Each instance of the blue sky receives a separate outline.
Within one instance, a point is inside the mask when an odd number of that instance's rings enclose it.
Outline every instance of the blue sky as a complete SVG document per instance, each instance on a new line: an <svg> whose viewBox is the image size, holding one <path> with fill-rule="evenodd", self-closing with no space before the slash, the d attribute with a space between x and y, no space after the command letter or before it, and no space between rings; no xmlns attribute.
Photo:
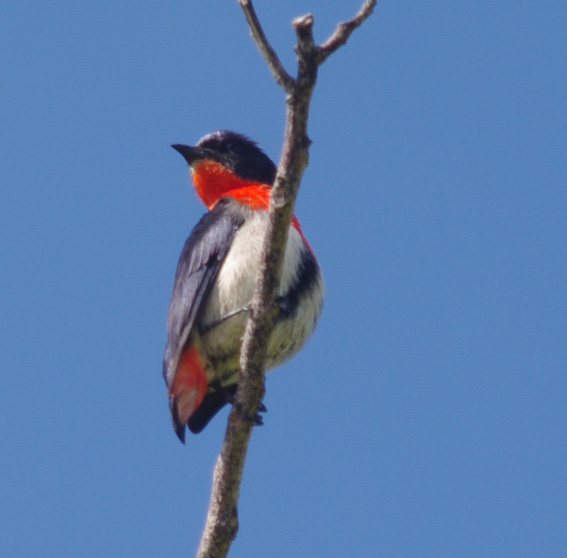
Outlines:
<svg viewBox="0 0 567 558"><path fill-rule="evenodd" d="M320 70L308 127L313 143L296 211L324 270L328 294L319 328L301 354L268 376L266 426L254 430L242 486L239 533L230 557L347 556L563 556L567 554L567 324L566 3L557 1L502 3L479 2L380 2L374 14ZM1 118L0 185L1 330L0 421L0 551L3 556L192 556L197 547L207 507L213 467L224 432L226 411L182 447L171 428L161 368L166 312L177 258L184 240L204 210L189 185L185 162L168 145L194 142L210 130L228 128L249 134L277 161L283 137L284 98L257 51L236 1L92 2L6 0L0 9ZM312 11L318 42L358 9L358 0L258 2L256 7L267 34L289 71L294 72L292 17Z"/></svg>

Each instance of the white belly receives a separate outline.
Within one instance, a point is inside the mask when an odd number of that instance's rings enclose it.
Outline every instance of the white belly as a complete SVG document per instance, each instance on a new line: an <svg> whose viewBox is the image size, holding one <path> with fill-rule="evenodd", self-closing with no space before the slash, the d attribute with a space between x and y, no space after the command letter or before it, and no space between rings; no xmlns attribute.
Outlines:
<svg viewBox="0 0 567 558"><path fill-rule="evenodd" d="M237 232L206 303L207 310L201 321L205 327L201 336L202 353L208 360L206 367L212 377L217 376L225 384L234 383L238 371L241 341L248 318L248 306L252 298L261 257L263 240L268 218L266 212L254 211L251 216ZM269 342L266 369L272 368L298 351L313 330L321 310L324 286L320 272L313 288L307 290L301 298L298 310L277 323ZM299 233L294 227L290 227L279 291L279 296L284 296L297 281L303 252L307 250Z"/></svg>

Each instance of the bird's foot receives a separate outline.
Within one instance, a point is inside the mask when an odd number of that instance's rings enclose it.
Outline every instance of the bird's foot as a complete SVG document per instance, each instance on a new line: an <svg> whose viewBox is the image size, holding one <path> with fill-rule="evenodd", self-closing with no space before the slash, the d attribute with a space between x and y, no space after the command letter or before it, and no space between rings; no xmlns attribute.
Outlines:
<svg viewBox="0 0 567 558"><path fill-rule="evenodd" d="M233 405L236 401L236 393L237 385L235 384L227 387L223 386L218 380L214 380L210 385L216 391L222 395L227 403ZM266 413L268 410L266 406L261 402L258 408L258 411L256 415L249 418L251 419L256 426L262 426L264 423L263 416L259 413Z"/></svg>

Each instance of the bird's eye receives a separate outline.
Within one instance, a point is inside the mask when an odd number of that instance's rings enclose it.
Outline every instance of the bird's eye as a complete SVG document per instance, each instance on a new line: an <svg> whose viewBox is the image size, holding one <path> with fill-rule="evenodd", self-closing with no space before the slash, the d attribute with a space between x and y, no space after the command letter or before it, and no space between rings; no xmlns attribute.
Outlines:
<svg viewBox="0 0 567 558"><path fill-rule="evenodd" d="M237 143L232 141L228 141L225 145L225 148L228 153L235 153L238 151L238 147Z"/></svg>

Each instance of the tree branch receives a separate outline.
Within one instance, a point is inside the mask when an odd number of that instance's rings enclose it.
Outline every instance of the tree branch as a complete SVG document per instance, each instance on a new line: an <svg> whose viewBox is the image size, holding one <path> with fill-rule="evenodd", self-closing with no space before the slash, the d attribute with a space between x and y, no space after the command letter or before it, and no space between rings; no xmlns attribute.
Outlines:
<svg viewBox="0 0 567 558"><path fill-rule="evenodd" d="M372 14L373 10L377 3L377 0L365 0L358 13L350 20L339 23L334 33L318 48L319 54L317 63L322 64L326 59L330 55L340 47L344 45L354 30L358 27Z"/></svg>
<svg viewBox="0 0 567 558"><path fill-rule="evenodd" d="M237 504L246 453L252 430L265 390L264 365L269 337L273 331L277 310L274 301L278 290L290 224L302 174L307 165L310 141L307 134L307 126L310 101L317 77L318 66L331 54L346 42L351 33L371 14L377 0L366 0L358 13L353 19L339 25L331 37L320 47L315 46L312 32L314 20L311 14L295 18L292 23L297 37L296 53L298 61L297 78L293 78L286 72L275 52L267 41L250 0L238 0L250 27L252 36L277 82L287 94L287 108L284 143L276 177L272 190L269 209L270 219L263 246L263 254L251 307L250 316L242 343L239 381L234 403L228 419L226 434L214 472L212 493L206 523L198 553L198 558L224 558L238 530Z"/></svg>
<svg viewBox="0 0 567 558"><path fill-rule="evenodd" d="M244 13L250 28L251 34L274 77L277 83L289 94L293 88L293 79L286 71L274 50L269 43L261 26L254 8L250 0L238 0L241 7Z"/></svg>

